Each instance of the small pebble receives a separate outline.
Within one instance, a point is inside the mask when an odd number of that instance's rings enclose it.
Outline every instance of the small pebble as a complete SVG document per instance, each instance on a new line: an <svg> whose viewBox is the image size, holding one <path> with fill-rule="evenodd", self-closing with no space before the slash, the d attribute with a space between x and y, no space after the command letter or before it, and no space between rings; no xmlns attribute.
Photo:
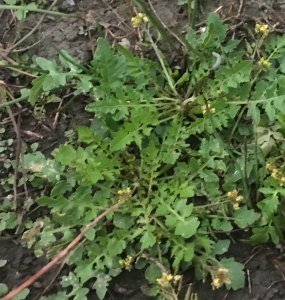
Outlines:
<svg viewBox="0 0 285 300"><path fill-rule="evenodd" d="M125 48L129 50L130 50L131 46L130 41L128 39L124 38L118 43L123 46Z"/></svg>
<svg viewBox="0 0 285 300"><path fill-rule="evenodd" d="M39 282L34 282L33 285L34 288L41 288L42 286L43 285Z"/></svg>

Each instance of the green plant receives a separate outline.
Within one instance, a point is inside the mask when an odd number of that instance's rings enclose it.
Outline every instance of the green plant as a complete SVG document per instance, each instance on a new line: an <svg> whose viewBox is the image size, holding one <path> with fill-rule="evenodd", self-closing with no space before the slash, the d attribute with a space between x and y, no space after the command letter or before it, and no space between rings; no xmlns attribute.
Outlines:
<svg viewBox="0 0 285 300"><path fill-rule="evenodd" d="M218 288L224 283L228 289L242 288L245 282L243 265L223 256L231 243L228 239L219 239L216 233L229 233L235 227L243 229L253 226L253 234L247 242L264 243L271 239L276 244L283 238L283 225L284 167L283 156L284 146L280 146L284 132L284 68L285 36L268 38L269 31L257 29L255 37L255 50L237 51L239 40L226 40L227 27L216 14L210 14L205 32L197 35L193 29L188 29L186 40L194 48L194 52L189 51L189 62L185 72L177 75L168 65L158 46L160 35L156 41L151 34L148 20L142 13L132 20L135 26L142 26L145 40L150 44L158 59L158 63L137 57L120 45L116 46L115 52L103 38L97 39L97 51L90 65L83 66L64 51L58 51L62 67L43 58L36 58L41 76L32 82L33 86L28 96L29 102L34 105L42 93L67 86L72 81L75 98L87 93L93 101L85 108L96 115L90 127L77 126L78 140L60 147L53 152L54 159L47 159L39 152L27 155L25 159L26 169L36 177L46 179L50 184L50 195L39 198L36 203L51 208L51 216L40 219L22 236L29 247L34 246L36 256L46 255L52 257L63 249L95 218L118 201L125 200L124 204L109 214L85 235L85 239L73 252L68 262L77 266L66 282L81 291L77 294L83 300L88 290L81 286L92 277L98 296L103 299L111 278L119 274L123 269L145 268L146 278L154 285L149 294L170 299L178 299L182 280L181 274L193 266L198 280L211 275L213 288ZM223 64L215 71L211 70L216 58L211 54L219 49ZM45 299L68 299L70 295L50 296Z"/></svg>

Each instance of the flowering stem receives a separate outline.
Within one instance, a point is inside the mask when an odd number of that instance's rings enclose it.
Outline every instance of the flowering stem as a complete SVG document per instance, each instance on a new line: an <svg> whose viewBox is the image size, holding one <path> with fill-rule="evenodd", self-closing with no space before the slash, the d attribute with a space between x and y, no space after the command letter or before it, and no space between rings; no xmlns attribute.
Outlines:
<svg viewBox="0 0 285 300"><path fill-rule="evenodd" d="M157 46L153 40L150 34L148 29L144 30L146 31L149 41L150 41L153 48L159 60L169 85L172 91L175 95L178 95L178 92L176 90L171 77L170 76L166 68L163 60L159 52L159 50Z"/></svg>

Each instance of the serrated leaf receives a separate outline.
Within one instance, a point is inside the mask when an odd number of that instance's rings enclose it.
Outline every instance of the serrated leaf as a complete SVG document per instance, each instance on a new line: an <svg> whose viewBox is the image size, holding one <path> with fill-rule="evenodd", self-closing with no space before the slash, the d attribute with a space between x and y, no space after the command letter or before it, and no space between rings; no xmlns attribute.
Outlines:
<svg viewBox="0 0 285 300"><path fill-rule="evenodd" d="M64 165L70 165L76 158L77 157L76 152L72 146L70 145L60 145L59 149L56 151L55 156L55 160L59 162Z"/></svg>
<svg viewBox="0 0 285 300"><path fill-rule="evenodd" d="M107 291L107 288L111 279L112 278L108 275L103 273L100 273L97 277L97 279L94 285L93 286L96 290L96 292L99 298L102 299L104 298Z"/></svg>
<svg viewBox="0 0 285 300"><path fill-rule="evenodd" d="M55 197L59 195L64 195L67 191L71 191L72 190L72 186L66 180L62 180L57 182L52 190L50 195L51 197Z"/></svg>
<svg viewBox="0 0 285 300"><path fill-rule="evenodd" d="M229 278L231 283L226 285L227 289L231 289L236 290L244 287L245 283L245 275L243 270L244 268L243 264L236 262L235 262L233 258L231 258L227 259L225 258L220 261L221 266L229 270L228 277Z"/></svg>
<svg viewBox="0 0 285 300"><path fill-rule="evenodd" d="M218 42L222 43L226 37L227 26L219 17L216 13L210 13L209 17L208 15L207 24L208 26L212 25L211 28L213 30L215 37L220 41Z"/></svg>
<svg viewBox="0 0 285 300"><path fill-rule="evenodd" d="M109 241L108 246L109 252L111 256L115 256L123 252L123 251L126 247L126 242L123 240L119 240L115 238L113 238Z"/></svg>
<svg viewBox="0 0 285 300"><path fill-rule="evenodd" d="M113 221L114 225L119 228L126 229L130 229L134 224L135 218L133 217L129 214L115 213Z"/></svg>
<svg viewBox="0 0 285 300"><path fill-rule="evenodd" d="M125 76L126 68L125 57L123 56L115 55L109 44L106 40L102 38L98 38L97 43L97 50L95 54L94 58L91 64L96 71L100 73L101 77L100 82L100 88L106 92L110 94L110 90L114 89L118 87L123 83Z"/></svg>
<svg viewBox="0 0 285 300"><path fill-rule="evenodd" d="M178 221L176 226L175 233L177 235L179 235L185 238L189 238L195 234L200 224L200 222L197 217L191 217L181 221L183 220L180 220Z"/></svg>
<svg viewBox="0 0 285 300"><path fill-rule="evenodd" d="M277 195L277 193L273 194L274 195L269 196L257 204L258 208L260 208L262 211L262 213L267 215L268 216L269 216L275 213L277 210L279 203L279 199Z"/></svg>
<svg viewBox="0 0 285 300"><path fill-rule="evenodd" d="M41 94L43 90L43 84L47 78L48 75L44 74L39 77L33 80L32 83L33 86L30 92L29 98L28 101L32 104L30 105L34 105L38 99Z"/></svg>
<svg viewBox="0 0 285 300"><path fill-rule="evenodd" d="M146 231L143 235L141 239L140 240L140 241L142 244L141 248L144 249L146 249L152 247L156 242L156 238L150 231Z"/></svg>
<svg viewBox="0 0 285 300"><path fill-rule="evenodd" d="M195 245L194 243L187 243L185 247L184 258L185 261L188 262L192 261L193 257L194 257L194 253Z"/></svg>
<svg viewBox="0 0 285 300"><path fill-rule="evenodd" d="M234 211L233 216L235 218L234 223L241 228L242 228L252 224L253 223L261 216L252 209L248 210L246 206L242 206L244 207L240 207L238 210Z"/></svg>
<svg viewBox="0 0 285 300"><path fill-rule="evenodd" d="M216 255L221 255L227 252L230 244L230 240L218 240L211 254L211 255L215 256Z"/></svg>

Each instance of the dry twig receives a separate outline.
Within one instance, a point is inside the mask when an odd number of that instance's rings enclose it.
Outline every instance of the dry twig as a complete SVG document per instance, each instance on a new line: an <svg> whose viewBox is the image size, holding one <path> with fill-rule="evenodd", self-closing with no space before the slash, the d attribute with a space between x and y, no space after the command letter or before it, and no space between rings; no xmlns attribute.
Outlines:
<svg viewBox="0 0 285 300"><path fill-rule="evenodd" d="M109 213L116 209L120 206L125 203L125 200L119 202L108 209L99 216L88 225L70 244L61 252L49 263L29 279L17 288L2 298L0 300L8 300L17 295L22 291L29 286L50 269L60 261L63 257L67 255L72 248L81 240L88 231L96 225L99 221L100 220Z"/></svg>

